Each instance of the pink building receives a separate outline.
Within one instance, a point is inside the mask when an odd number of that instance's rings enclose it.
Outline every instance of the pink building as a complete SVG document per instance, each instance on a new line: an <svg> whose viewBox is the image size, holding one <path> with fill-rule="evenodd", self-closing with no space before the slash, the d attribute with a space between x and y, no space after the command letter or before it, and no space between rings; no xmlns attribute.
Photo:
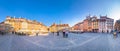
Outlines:
<svg viewBox="0 0 120 51"><path fill-rule="evenodd" d="M109 18L106 16L100 16L100 19L99 19L95 16L90 16L90 15L86 17L87 18L83 20L83 22L78 23L74 26L73 26L75 31L76 30L87 32L101 32L110 33L113 29L114 19L110 18Z"/></svg>

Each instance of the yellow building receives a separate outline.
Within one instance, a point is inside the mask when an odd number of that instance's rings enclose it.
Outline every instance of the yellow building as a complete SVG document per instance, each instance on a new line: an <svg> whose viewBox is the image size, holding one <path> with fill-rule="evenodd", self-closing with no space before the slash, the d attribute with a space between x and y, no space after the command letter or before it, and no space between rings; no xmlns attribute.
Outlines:
<svg viewBox="0 0 120 51"><path fill-rule="evenodd" d="M54 24L56 23L52 24L49 28L49 31L52 32L56 32L61 30L70 28L68 24Z"/></svg>
<svg viewBox="0 0 120 51"><path fill-rule="evenodd" d="M35 21L25 19L23 18L15 18L8 16L7 16L6 20L4 22L7 24L13 25L11 26L13 27L15 32L21 32L31 34L41 33L48 32L48 28L44 25L41 23L34 20Z"/></svg>
<svg viewBox="0 0 120 51"><path fill-rule="evenodd" d="M92 22L92 32L99 32L99 19L94 19Z"/></svg>

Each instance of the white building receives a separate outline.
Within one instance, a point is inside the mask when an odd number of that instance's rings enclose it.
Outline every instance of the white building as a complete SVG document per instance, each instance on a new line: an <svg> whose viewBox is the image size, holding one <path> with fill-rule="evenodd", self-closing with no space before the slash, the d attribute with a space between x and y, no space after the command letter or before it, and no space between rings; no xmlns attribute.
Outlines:
<svg viewBox="0 0 120 51"><path fill-rule="evenodd" d="M106 16L100 16L99 25L99 32L101 32L108 33L106 32L110 33L113 29L114 19L110 18L109 18Z"/></svg>

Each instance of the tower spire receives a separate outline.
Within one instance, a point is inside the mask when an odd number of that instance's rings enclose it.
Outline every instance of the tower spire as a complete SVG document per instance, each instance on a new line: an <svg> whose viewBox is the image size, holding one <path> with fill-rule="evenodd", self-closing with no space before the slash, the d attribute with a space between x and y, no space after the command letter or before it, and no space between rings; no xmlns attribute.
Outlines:
<svg viewBox="0 0 120 51"><path fill-rule="evenodd" d="M15 15L14 18L15 20Z"/></svg>

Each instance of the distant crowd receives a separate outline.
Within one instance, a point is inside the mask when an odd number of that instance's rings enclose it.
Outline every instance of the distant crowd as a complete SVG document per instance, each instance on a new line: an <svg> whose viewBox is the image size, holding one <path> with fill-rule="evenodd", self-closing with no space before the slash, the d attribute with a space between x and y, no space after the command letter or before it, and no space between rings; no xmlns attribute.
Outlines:
<svg viewBox="0 0 120 51"><path fill-rule="evenodd" d="M63 33L61 34L63 38L68 38L68 36L69 32L67 31L63 31L61 32L57 31L59 32L52 32L53 35L55 35L55 33L57 33L57 36L60 36L60 33Z"/></svg>

